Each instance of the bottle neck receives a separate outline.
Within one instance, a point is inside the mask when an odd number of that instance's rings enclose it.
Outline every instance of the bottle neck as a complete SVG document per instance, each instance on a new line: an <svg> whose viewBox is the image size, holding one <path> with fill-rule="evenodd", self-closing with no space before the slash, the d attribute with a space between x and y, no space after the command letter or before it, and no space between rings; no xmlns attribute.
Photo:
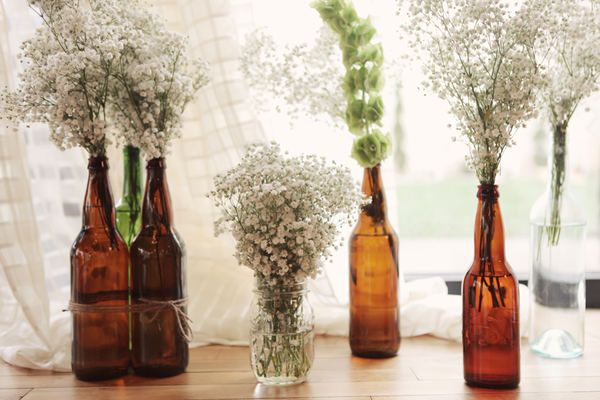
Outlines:
<svg viewBox="0 0 600 400"><path fill-rule="evenodd" d="M495 185L479 185L477 196L478 200L478 205L476 214L474 234L474 265L476 268L476 272L483 274L492 274L506 271L505 259L505 252L503 223L498 199L499 199L498 187Z"/></svg>
<svg viewBox="0 0 600 400"><path fill-rule="evenodd" d="M362 187L362 192L371 202L363 207L363 211L360 216L361 220L366 219L373 224L381 224L387 222L387 213L386 198L381 175L380 164L379 164L372 168L365 168L364 173Z"/></svg>
<svg viewBox="0 0 600 400"><path fill-rule="evenodd" d="M83 209L83 225L85 229L96 228L104 228L111 236L111 240L116 240L112 235L116 235L115 226L115 214L112 195L108 178L108 159L104 156L90 157L88 164L88 169L89 173Z"/></svg>
<svg viewBox="0 0 600 400"><path fill-rule="evenodd" d="M142 209L142 223L143 227L151 226L156 227L166 232L171 228L173 218L172 214L171 201L166 174L166 163L164 158L156 158L148 161L146 169L147 170L146 187Z"/></svg>
<svg viewBox="0 0 600 400"><path fill-rule="evenodd" d="M137 204L141 199L141 180L142 174L140 158L140 149L134 146L128 145L123 148L123 199L128 200Z"/></svg>

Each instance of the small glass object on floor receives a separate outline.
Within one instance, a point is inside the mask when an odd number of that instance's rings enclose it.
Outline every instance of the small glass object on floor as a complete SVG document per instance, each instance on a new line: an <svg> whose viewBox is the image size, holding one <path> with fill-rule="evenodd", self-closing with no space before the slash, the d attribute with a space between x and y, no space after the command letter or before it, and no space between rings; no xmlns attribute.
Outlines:
<svg viewBox="0 0 600 400"><path fill-rule="evenodd" d="M585 259L584 246L586 231L586 222L572 195L566 180L566 134L558 126L554 133L550 167L551 171L550 183L542 196L537 200L532 209L530 218L531 226L531 270L529 283L530 293L530 322L529 341L531 350L541 356L552 358L573 358L583 354L584 344L585 282Z"/></svg>
<svg viewBox="0 0 600 400"><path fill-rule="evenodd" d="M314 359L314 319L313 310L307 298L307 288L305 282L290 286L275 285L271 287L261 280L257 278L254 301L251 312L251 323L250 346L252 368L258 382L269 385L287 385L300 383L306 381Z"/></svg>

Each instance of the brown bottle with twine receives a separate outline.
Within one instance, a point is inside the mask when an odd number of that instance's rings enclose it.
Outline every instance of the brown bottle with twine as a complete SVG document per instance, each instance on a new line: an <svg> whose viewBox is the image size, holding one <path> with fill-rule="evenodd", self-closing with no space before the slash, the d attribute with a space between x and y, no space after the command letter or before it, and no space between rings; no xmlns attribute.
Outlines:
<svg viewBox="0 0 600 400"><path fill-rule="evenodd" d="M128 275L129 257L127 246L116 229L113 201L108 179L108 162L105 156L90 157L88 167L89 175L83 210L83 227L71 249L71 309L73 316L72 369L77 378L84 380L100 380L118 377L127 374L129 360L128 293Z"/></svg>
<svg viewBox="0 0 600 400"><path fill-rule="evenodd" d="M370 203L364 206L350 240L350 345L353 355L372 358L390 357L396 355L400 344L398 292L399 275L398 264L398 239L388 219L381 175L380 164L372 168L365 168L362 189L363 193L370 198Z"/></svg>
<svg viewBox="0 0 600 400"><path fill-rule="evenodd" d="M475 223L475 252L473 262L464 279L463 286L463 339L464 377L467 385L494 388L513 388L518 386L520 379L520 347L518 283L505 255L503 223L498 200L499 196L497 187L492 184L482 184L477 191L478 205Z"/></svg>
<svg viewBox="0 0 600 400"><path fill-rule="evenodd" d="M185 315L186 287L185 264L185 245L174 229L171 202L166 175L166 164L164 158L156 158L148 161L145 193L142 205L142 229L130 246L132 275L131 290L133 312L132 317L132 365L136 374L144 376L162 377L175 375L184 372L188 364L189 321Z"/></svg>

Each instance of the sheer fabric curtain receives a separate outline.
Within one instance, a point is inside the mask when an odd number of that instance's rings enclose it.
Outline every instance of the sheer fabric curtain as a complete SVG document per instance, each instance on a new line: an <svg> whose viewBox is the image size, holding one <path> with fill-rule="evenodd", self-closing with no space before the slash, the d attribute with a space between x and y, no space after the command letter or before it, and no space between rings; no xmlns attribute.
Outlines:
<svg viewBox="0 0 600 400"><path fill-rule="evenodd" d="M261 127L246 104L247 93L237 66L239 51L237 26L249 22L250 2L215 0L161 0L154 2L158 12L165 16L174 29L190 36L193 55L205 58L211 65L212 83L201 92L186 114L183 138L175 144L168 158L170 185L175 207L176 225L187 244L188 268L189 313L194 321L195 344L214 342L244 343L247 327L244 321L251 293L251 274L238 266L232 255L232 242L226 237L217 239L212 235L214 211L205 197L214 175L234 165L248 144L264 140ZM69 249L80 228L81 203L85 189L86 171L86 155L77 149L60 153L49 141L47 129L43 125L17 131L3 128L0 132L0 357L10 363L26 367L70 370L70 316L62 310L69 300ZM18 70L17 54L21 42L31 34L39 22L28 9L26 0L2 0L0 43L0 84L14 87ZM120 194L120 151L112 150L110 155L113 194L116 199Z"/></svg>

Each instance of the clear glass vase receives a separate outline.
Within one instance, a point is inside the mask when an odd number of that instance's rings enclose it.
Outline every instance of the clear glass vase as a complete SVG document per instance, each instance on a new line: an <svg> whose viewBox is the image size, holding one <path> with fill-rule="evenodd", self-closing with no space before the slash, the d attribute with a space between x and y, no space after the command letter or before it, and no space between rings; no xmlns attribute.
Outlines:
<svg viewBox="0 0 600 400"><path fill-rule="evenodd" d="M572 196L566 177L566 129L562 130L557 127L554 131L550 166L551 178L546 190L533 206L530 217L531 230L531 267L529 284L530 292L530 325L529 340L532 351L542 356L553 358L572 358L582 355L584 346L585 278L585 265L584 246L586 231L586 221L579 206Z"/></svg>
<svg viewBox="0 0 600 400"><path fill-rule="evenodd" d="M270 385L287 385L300 383L306 380L314 360L314 317L313 310L307 298L307 288L305 282L289 286L276 285L272 287L265 285L263 281L257 279L254 299L251 312L250 347L252 368L258 382Z"/></svg>

